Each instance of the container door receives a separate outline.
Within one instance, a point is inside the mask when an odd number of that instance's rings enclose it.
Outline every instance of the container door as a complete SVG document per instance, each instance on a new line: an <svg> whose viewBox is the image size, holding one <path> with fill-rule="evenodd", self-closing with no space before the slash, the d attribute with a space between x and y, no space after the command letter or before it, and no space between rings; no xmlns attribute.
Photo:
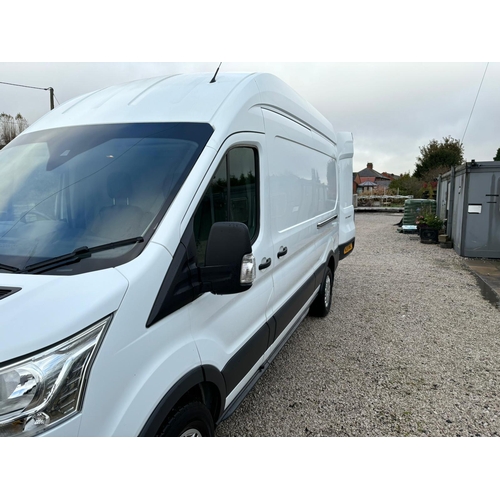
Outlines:
<svg viewBox="0 0 500 500"><path fill-rule="evenodd" d="M469 257L500 258L500 172L481 172L473 171L468 174L468 188L467 203L464 208L465 230L462 248L463 256Z"/></svg>

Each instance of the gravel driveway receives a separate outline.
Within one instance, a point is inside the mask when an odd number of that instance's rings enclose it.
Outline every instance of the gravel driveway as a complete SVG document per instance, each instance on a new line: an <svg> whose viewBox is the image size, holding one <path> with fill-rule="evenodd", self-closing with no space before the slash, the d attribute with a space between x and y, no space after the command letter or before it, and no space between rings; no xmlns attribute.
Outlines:
<svg viewBox="0 0 500 500"><path fill-rule="evenodd" d="M335 278L333 306L327 319L306 318L235 413L218 427L217 436L496 436L500 434L500 310L483 298L477 281L454 250L423 244L414 236L398 233L394 225L402 218L402 214L356 213L357 231L356 246L352 255L340 262Z"/></svg>

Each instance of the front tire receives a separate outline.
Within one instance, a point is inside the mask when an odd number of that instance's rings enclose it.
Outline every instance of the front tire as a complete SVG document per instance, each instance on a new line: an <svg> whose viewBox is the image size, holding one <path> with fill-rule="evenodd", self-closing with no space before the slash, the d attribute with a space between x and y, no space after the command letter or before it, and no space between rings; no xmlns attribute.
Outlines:
<svg viewBox="0 0 500 500"><path fill-rule="evenodd" d="M193 401L177 408L173 410L172 414L168 417L164 425L157 435L160 437L213 437L215 432L214 422L211 414L207 407L198 401Z"/></svg>
<svg viewBox="0 0 500 500"><path fill-rule="evenodd" d="M312 316L319 317L323 317L327 316L330 310L332 302L333 281L334 281L333 273L329 267L327 267L324 278L317 297L311 305L309 313Z"/></svg>

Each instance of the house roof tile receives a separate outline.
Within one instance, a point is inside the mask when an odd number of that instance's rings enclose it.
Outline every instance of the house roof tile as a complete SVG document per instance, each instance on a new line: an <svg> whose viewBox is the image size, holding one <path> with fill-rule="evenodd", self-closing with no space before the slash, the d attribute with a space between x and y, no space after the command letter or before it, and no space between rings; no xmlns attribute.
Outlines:
<svg viewBox="0 0 500 500"><path fill-rule="evenodd" d="M376 178L385 179L389 180L389 178L385 176L370 168L366 168L361 171L357 173L360 177L361 178L365 177L366 178L371 178L375 177Z"/></svg>

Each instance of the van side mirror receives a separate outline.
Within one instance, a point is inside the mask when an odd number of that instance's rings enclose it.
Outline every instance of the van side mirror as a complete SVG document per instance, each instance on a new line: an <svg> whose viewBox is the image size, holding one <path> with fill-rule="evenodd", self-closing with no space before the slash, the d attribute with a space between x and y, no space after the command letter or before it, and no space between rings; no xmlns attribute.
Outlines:
<svg viewBox="0 0 500 500"><path fill-rule="evenodd" d="M253 255L248 227L244 223L234 222L217 222L211 228L208 239L205 258L205 266L200 269L203 289L219 295L239 293L250 288L255 278L256 272L255 259Z"/></svg>

